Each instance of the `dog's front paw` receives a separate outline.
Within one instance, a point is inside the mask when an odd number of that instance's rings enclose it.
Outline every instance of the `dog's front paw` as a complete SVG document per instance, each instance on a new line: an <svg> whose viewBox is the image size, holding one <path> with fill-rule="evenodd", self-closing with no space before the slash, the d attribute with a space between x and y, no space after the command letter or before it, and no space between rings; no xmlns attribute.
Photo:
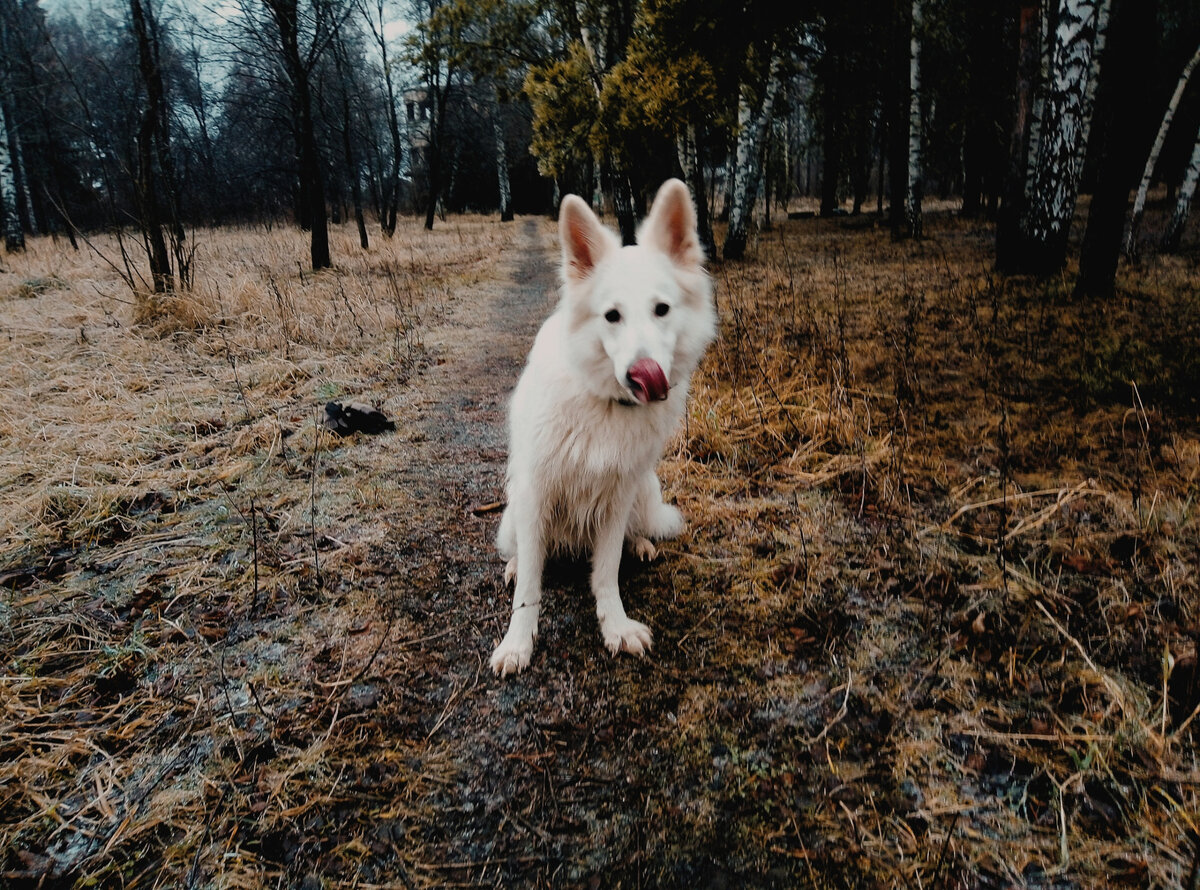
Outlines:
<svg viewBox="0 0 1200 890"><path fill-rule="evenodd" d="M529 666L529 660L533 655L533 645L534 633L520 626L520 621L514 620L514 624L506 634L492 655L491 664L493 672L503 676L520 673Z"/></svg>
<svg viewBox="0 0 1200 890"><path fill-rule="evenodd" d="M602 622L601 631L606 646L611 653L616 654L622 651L641 656L652 648L652 635L650 629L645 625L627 617L610 618Z"/></svg>
<svg viewBox="0 0 1200 890"><path fill-rule="evenodd" d="M527 636L517 639L508 634L493 653L490 659L490 666L495 674L502 677L518 673L529 665L533 649L533 637Z"/></svg>

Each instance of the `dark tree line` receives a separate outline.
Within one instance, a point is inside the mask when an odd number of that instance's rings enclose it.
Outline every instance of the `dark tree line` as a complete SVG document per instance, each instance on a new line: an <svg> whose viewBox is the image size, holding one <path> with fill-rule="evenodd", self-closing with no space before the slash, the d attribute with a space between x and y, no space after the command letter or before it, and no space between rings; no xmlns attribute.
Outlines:
<svg viewBox="0 0 1200 890"><path fill-rule="evenodd" d="M242 0L218 14L172 0L108 0L49 16L37 0L0 0L0 192L7 247L17 251L26 233L60 233L72 239L97 228L116 228L141 244L154 291L186 286L191 276L191 232L196 226L288 218L311 234L311 266L329 266L328 224L353 219L365 249L372 229L390 237L400 213L420 214L429 228L445 210L544 211L567 190L587 195L613 213L626 240L631 238L648 196L664 177L681 176L693 191L708 252L740 257L752 230L799 195L812 195L822 215L876 211L898 237L920 237L927 200L955 198L963 215L995 221L997 266L1005 272L1048 274L1067 263L1070 228L1081 195L1091 195L1077 287L1082 294L1109 291L1119 257L1139 253L1147 184L1166 181L1174 205L1162 249L1177 248L1200 175L1200 78L1189 79L1200 40L1200 8L1183 0L807 0L789 5L753 0L372 0ZM726 220L724 243L715 244L713 221ZM141 264L126 261L131 280Z"/></svg>

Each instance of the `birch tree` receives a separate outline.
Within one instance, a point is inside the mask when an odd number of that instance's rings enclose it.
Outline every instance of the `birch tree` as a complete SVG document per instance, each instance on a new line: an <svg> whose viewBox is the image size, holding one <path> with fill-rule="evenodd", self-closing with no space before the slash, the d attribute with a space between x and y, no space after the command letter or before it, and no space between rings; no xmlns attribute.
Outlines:
<svg viewBox="0 0 1200 890"><path fill-rule="evenodd" d="M744 90L739 100L739 127L737 136L735 169L728 227L722 253L726 259L740 259L745 253L750 218L758 193L761 176L762 147L780 87L783 54L779 47L774 47L758 111L754 114Z"/></svg>
<svg viewBox="0 0 1200 890"><path fill-rule="evenodd" d="M8 97L7 44L7 18L0 15L0 48L4 53L4 58L0 60L0 205L3 215L3 224L6 250L11 253L25 250L24 234L21 223L19 209L18 178L15 167L15 160L9 145L19 145L18 141L12 137L16 136L14 121L4 113Z"/></svg>
<svg viewBox="0 0 1200 890"><path fill-rule="evenodd" d="M490 95L492 125L495 144L498 196L501 222L513 221L514 216L512 201L511 186L508 167L508 158L506 136L498 87L493 83Z"/></svg>
<svg viewBox="0 0 1200 890"><path fill-rule="evenodd" d="M909 100L908 177L905 211L909 237L920 239L922 233L922 200L923 196L922 151L923 126L922 113L921 68L920 64L921 48L922 8L920 0L914 0L912 7L912 19L910 37Z"/></svg>
<svg viewBox="0 0 1200 890"><path fill-rule="evenodd" d="M1191 76L1200 62L1200 45L1184 67L1162 119L1141 176L1134 201L1129 228L1124 244L1124 253L1131 257L1135 251L1137 235L1143 217L1145 204L1156 166L1172 123Z"/></svg>
<svg viewBox="0 0 1200 890"><path fill-rule="evenodd" d="M12 157L9 147L8 126L3 107L4 102L0 101L0 205L3 209L3 222L6 250L11 253L25 250L24 236L18 210L16 182Z"/></svg>
<svg viewBox="0 0 1200 890"><path fill-rule="evenodd" d="M1028 202L1020 224L1022 247L1016 256L1018 271L1043 275L1060 268L1065 260L1067 238L1076 203L1079 172L1076 166L1079 144L1085 133L1085 95L1093 58L1094 42L1100 7L1100 0L1061 0L1054 32L1051 69L1046 88L1040 134L1037 141L1037 160L1027 192Z"/></svg>
<svg viewBox="0 0 1200 890"><path fill-rule="evenodd" d="M713 257L716 253L715 238L713 233L708 198L696 124L689 121L677 135L676 150L680 168L689 187L696 207L698 235L706 257Z"/></svg>
<svg viewBox="0 0 1200 890"><path fill-rule="evenodd" d="M1179 249L1190 212L1198 181L1200 181L1200 132L1198 132L1194 147L1177 193L1175 208L1163 239L1162 249L1167 252L1174 252Z"/></svg>

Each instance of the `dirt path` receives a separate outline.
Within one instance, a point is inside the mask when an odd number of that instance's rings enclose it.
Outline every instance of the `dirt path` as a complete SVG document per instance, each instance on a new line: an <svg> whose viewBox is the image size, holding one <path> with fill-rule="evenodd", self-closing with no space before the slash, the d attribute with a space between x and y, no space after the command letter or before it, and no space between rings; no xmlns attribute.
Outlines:
<svg viewBox="0 0 1200 890"><path fill-rule="evenodd" d="M644 862L647 833L660 834L665 826L643 827L648 813L659 811L674 795L670 752L660 747L662 732L670 732L681 682L679 637L699 619L675 596L669 559L623 579L627 603L650 614L663 650L646 660L608 657L600 642L582 565L550 566L536 662L522 675L502 681L492 676L485 662L507 623L509 602L492 542L499 513L475 517L470 508L502 498L506 401L537 328L555 301L554 248L533 220L522 223L522 250L501 259L503 274L462 297L444 321L430 327L425 340L437 362L419 387L426 395L416 419L421 428L418 459L401 469L401 483L424 496L422 510L394 524L391 534L397 567L396 605L428 639L411 644L398 638L379 655L387 693L379 709L394 716L383 748L409 736L428 770L444 770L444 781L415 803L422 849L435 880L485 886L515 880L526 886L617 886L671 868L688 887L725 879L705 856L694 868L686 851L682 863ZM660 600L656 608L642 602L650 596Z"/></svg>

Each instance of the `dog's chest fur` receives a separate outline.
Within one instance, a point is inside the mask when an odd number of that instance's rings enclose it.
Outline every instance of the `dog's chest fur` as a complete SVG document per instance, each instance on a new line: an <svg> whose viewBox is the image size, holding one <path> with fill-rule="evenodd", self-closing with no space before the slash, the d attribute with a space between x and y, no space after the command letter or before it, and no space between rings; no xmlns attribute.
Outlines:
<svg viewBox="0 0 1200 890"><path fill-rule="evenodd" d="M678 407L687 396L682 389L666 402L650 406L631 407L581 394L553 407L534 428L524 430L526 453L513 454L524 466L509 469L530 474L528 481L538 490L546 511L541 515L547 542L564 551L586 551L593 545L598 529L614 519L624 523L625 517L614 517L614 510L629 510L635 488L645 474L652 471L676 422Z"/></svg>

